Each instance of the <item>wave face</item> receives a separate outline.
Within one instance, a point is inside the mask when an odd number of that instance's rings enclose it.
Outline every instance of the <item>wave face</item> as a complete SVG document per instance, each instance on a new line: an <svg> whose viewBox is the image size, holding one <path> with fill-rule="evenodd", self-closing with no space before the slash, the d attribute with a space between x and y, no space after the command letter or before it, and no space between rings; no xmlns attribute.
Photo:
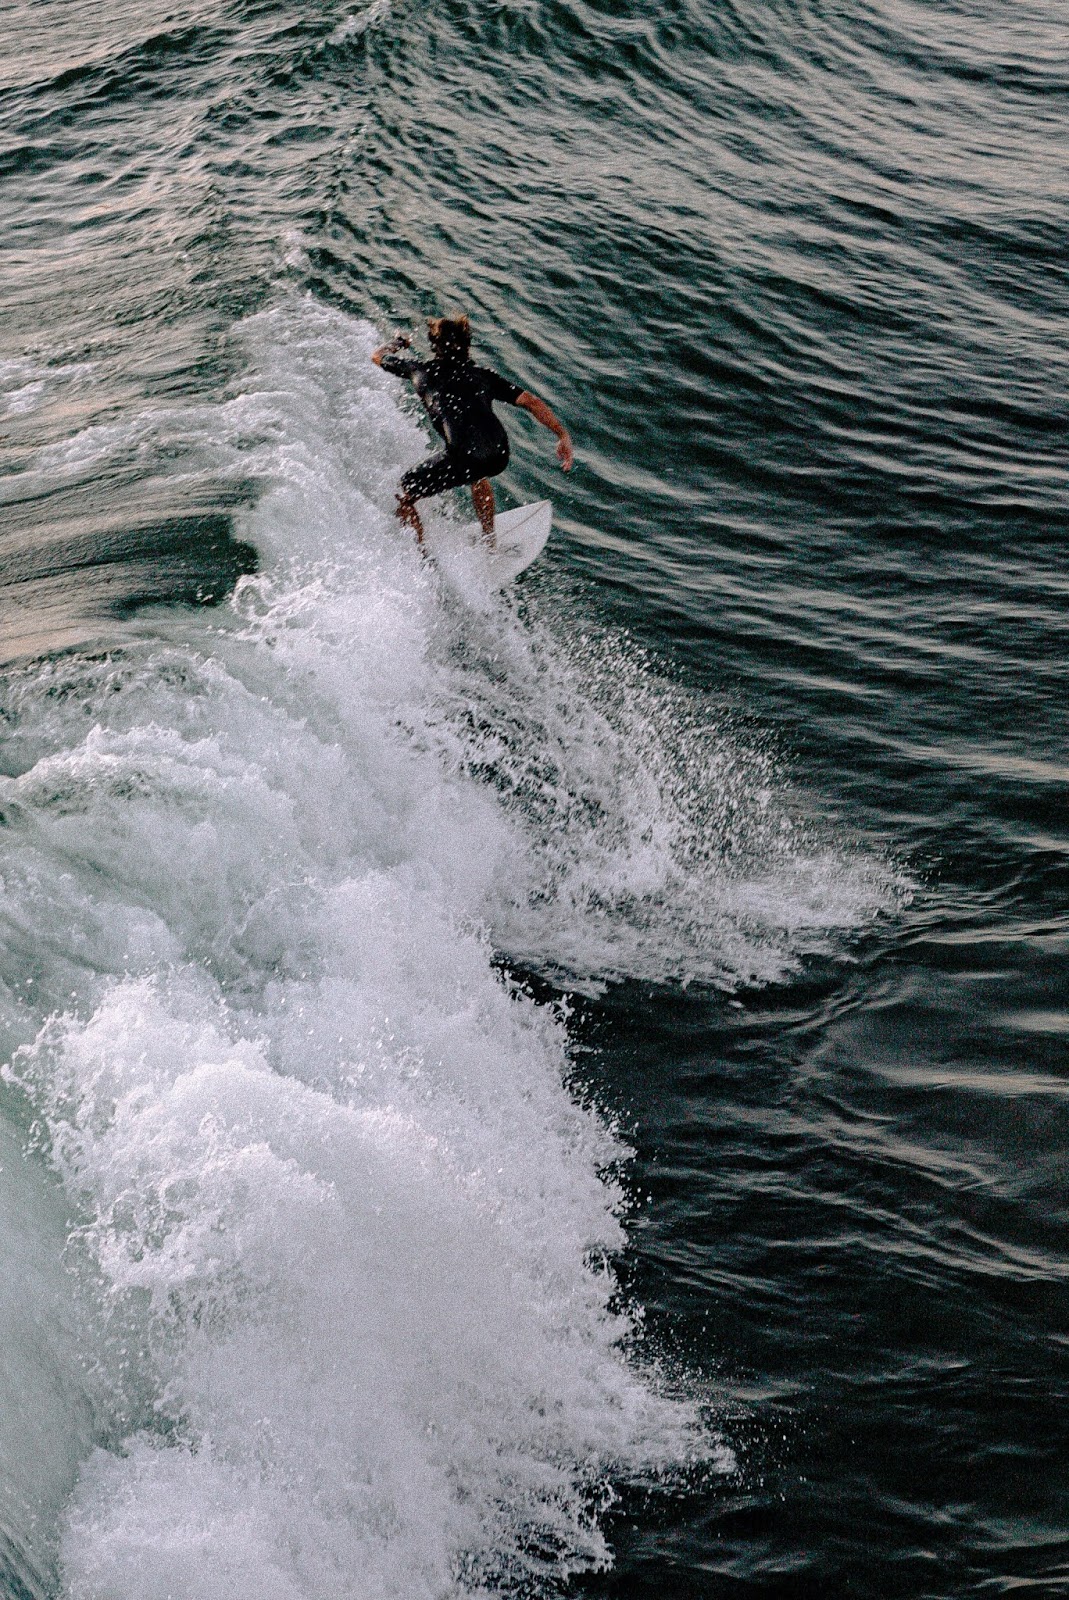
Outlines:
<svg viewBox="0 0 1069 1600"><path fill-rule="evenodd" d="M275 570L240 594L232 621L209 635L188 625L95 662L72 656L23 676L7 704L21 770L4 780L9 893L50 942L48 1005L79 994L16 1059L14 1075L39 1113L74 1216L73 1252L100 1355L95 1400L117 1438L81 1471L61 1547L61 1567L71 1595L439 1595L458 1583L519 1589L605 1558L596 1520L607 1471L687 1456L694 1416L658 1397L620 1354L630 1324L609 1308L614 1286L604 1258L620 1248L619 1189L602 1176L624 1153L609 1131L566 1093L567 1041L560 1021L513 990L492 965L484 908L513 841L497 806L405 731L434 686L434 632L443 626L435 581L400 544L382 506L387 476L419 437L379 387L353 388L333 442L319 442L324 384L368 354L370 331L313 309L268 317L250 331L282 392L253 392L188 422L223 456L241 434L275 435L259 463L275 477L253 530ZM357 482L346 471L348 450L364 452Z"/></svg>
<svg viewBox="0 0 1069 1600"><path fill-rule="evenodd" d="M241 329L249 367L234 398L184 412L180 425L213 476L254 472L267 486L246 527L264 562L213 627L176 615L94 658L73 654L11 675L6 694L9 774L2 782L7 929L33 984L32 1002L8 979L9 1091L32 1107L71 1212L69 1260L94 1361L82 1396L106 1442L80 1467L58 1554L70 1596L439 1596L454 1589L537 1592L608 1558L600 1518L619 1481L729 1460L687 1400L669 1398L620 1299L611 1261L623 1246L620 1138L570 1091L570 1043L562 1015L515 987L498 955L585 985L686 970L725 985L772 975L877 909L889 890L865 864L805 851L776 792L771 761L681 724L678 699L640 667L609 675L604 636L570 648L511 599L447 583L395 533L391 486L423 437L367 360L374 330L310 301L292 300ZM124 448L114 429L77 439L80 456Z"/></svg>

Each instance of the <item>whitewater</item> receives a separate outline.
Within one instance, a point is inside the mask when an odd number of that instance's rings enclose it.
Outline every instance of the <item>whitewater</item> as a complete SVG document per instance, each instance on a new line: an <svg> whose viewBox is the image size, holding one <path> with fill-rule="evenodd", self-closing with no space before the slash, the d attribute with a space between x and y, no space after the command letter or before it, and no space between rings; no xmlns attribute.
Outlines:
<svg viewBox="0 0 1069 1600"><path fill-rule="evenodd" d="M640 652L583 617L582 602L547 570L500 597L423 562L391 518L397 475L426 451L426 433L395 384L370 366L371 325L293 294L233 330L240 371L219 402L145 409L41 450L37 466L57 479L120 459L184 480L257 482L241 528L261 562L223 609L151 612L107 628L93 646L11 670L3 687L2 815L4 1213L12 1267L3 1294L4 1550L11 1592L116 1600L432 1597L545 1592L610 1558L602 1519L620 1485L734 1467L712 1395L652 1349L613 1269L640 1198L627 1185L627 1141L584 1088L566 1000L620 980L735 987L780 979L812 951L840 950L903 889L883 863L823 838L781 776L775 753L709 716ZM36 403L22 371L11 378L23 407Z"/></svg>

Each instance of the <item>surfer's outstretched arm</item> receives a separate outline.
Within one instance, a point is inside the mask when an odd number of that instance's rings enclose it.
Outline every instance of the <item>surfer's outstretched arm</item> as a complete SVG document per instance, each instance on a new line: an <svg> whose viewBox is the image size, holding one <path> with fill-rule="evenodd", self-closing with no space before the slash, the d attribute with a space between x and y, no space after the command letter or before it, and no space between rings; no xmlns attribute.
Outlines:
<svg viewBox="0 0 1069 1600"><path fill-rule="evenodd" d="M548 405L542 400L528 391L522 391L513 403L529 412L536 420L555 434L558 440L557 455L562 467L566 471L570 470L574 461L574 453L570 436Z"/></svg>
<svg viewBox="0 0 1069 1600"><path fill-rule="evenodd" d="M375 365L384 367L387 371L391 370L390 366L385 363L383 358L387 358L398 355L401 351L409 348L411 344L410 338L403 334L396 334L393 338L376 349L371 356L371 360Z"/></svg>

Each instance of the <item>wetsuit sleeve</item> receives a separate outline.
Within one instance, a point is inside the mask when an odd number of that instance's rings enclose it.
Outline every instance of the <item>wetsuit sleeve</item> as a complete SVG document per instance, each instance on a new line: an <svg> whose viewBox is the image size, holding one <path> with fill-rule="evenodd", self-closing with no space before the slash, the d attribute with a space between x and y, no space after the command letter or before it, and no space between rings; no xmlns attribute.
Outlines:
<svg viewBox="0 0 1069 1600"><path fill-rule="evenodd" d="M380 369L390 374L404 378L411 378L421 365L417 360L406 358L398 354L383 354L379 361Z"/></svg>
<svg viewBox="0 0 1069 1600"><path fill-rule="evenodd" d="M479 368L480 375L492 400L515 405L520 395L524 392L521 387L511 382L490 368Z"/></svg>

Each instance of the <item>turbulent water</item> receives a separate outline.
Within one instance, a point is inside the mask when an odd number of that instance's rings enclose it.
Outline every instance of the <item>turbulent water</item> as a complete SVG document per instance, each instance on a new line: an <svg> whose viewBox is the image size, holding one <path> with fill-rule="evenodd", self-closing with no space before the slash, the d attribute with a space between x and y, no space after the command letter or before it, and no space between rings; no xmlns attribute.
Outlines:
<svg viewBox="0 0 1069 1600"><path fill-rule="evenodd" d="M1069 369L1069 79L1062 12L1048 0L970 3L520 0L513 4L328 0L10 0L0 15L0 1062L0 1587L11 1600L461 1600L465 1597L950 1596L1069 1592L1069 981L1065 516ZM545 557L507 595L422 560L391 517L397 477L430 446L412 398L367 359L384 332L450 308L470 311L481 356L553 403L574 431L579 465L562 478L547 435L516 413L505 500L554 499L556 529Z"/></svg>

